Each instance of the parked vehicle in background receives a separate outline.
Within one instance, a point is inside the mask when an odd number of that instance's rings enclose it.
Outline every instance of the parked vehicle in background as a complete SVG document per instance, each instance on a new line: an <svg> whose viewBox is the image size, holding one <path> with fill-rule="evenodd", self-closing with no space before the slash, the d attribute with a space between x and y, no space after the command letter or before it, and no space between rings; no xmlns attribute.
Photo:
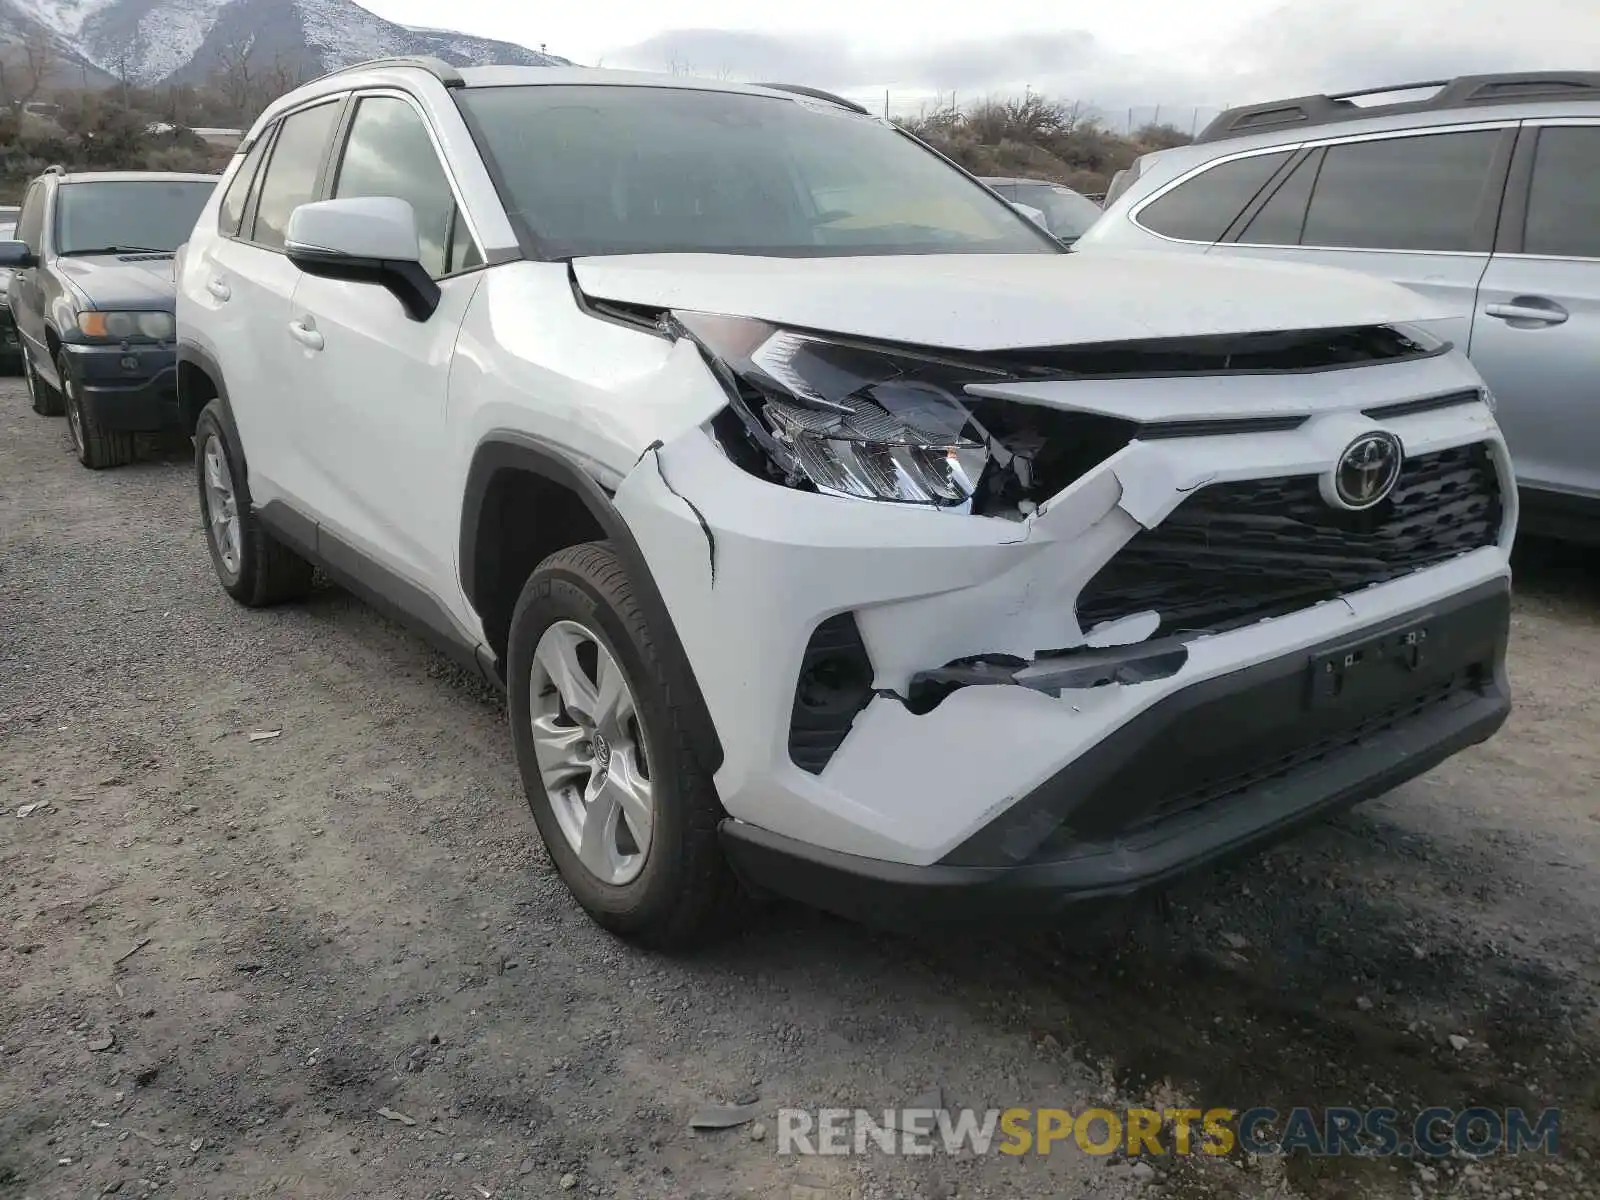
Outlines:
<svg viewBox="0 0 1600 1200"><path fill-rule="evenodd" d="M805 90L569 68L455 68L433 60L387 60L334 73L275 100L251 131L179 259L180 401L196 419L196 484L219 586L247 607L304 597L317 567L412 625L507 692L511 738L527 799L554 866L592 918L622 935L669 946L694 938L727 912L736 881L888 924L1036 920L1076 901L1134 892L1388 789L1495 732L1510 709L1504 673L1514 509L1508 458L1472 366L1416 326L1435 306L1401 287L1346 272L1153 256L1077 256L909 134L846 101Z"/></svg>
<svg viewBox="0 0 1600 1200"><path fill-rule="evenodd" d="M22 370L22 355L15 324L10 312L8 291L13 268L0 267L0 371L14 375ZM15 239L16 216L14 211L0 210L0 243Z"/></svg>
<svg viewBox="0 0 1600 1200"><path fill-rule="evenodd" d="M13 239L0 244L0 266L12 271L6 291L22 354L22 368L35 411L47 415L66 414L74 453L85 466L98 469L126 464L134 457L136 434L181 426L176 373L173 259L217 183L218 176L159 172L67 172L56 166L29 184Z"/></svg>
<svg viewBox="0 0 1600 1200"><path fill-rule="evenodd" d="M982 179L1006 199L1030 206L1044 214L1047 229L1064 244L1071 245L1101 217L1102 211L1095 202L1070 188L1053 182L1018 178L990 178Z"/></svg>
<svg viewBox="0 0 1600 1200"><path fill-rule="evenodd" d="M1256 104L1223 112L1191 145L1144 156L1115 183L1106 216L1075 248L1085 252L1147 248L1342 266L1390 278L1442 302L1451 314L1440 328L1471 357L1497 397L1499 420L1513 453L1523 500L1522 529L1600 544L1600 72L1547 72L1474 77ZM1403 92L1423 97L1375 102Z"/></svg>

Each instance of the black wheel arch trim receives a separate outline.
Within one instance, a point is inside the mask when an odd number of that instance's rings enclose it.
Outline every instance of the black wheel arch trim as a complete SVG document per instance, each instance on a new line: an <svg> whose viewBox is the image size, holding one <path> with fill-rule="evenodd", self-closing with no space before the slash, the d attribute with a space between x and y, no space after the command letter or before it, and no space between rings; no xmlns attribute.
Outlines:
<svg viewBox="0 0 1600 1200"><path fill-rule="evenodd" d="M219 363L209 352L192 342L180 340L175 349L176 360L179 365L188 365L197 367L203 371L212 382L216 390L218 399L222 400L224 407L228 406L228 397L226 383ZM182 390L182 375L180 371L179 383L180 395Z"/></svg>
<svg viewBox="0 0 1600 1200"><path fill-rule="evenodd" d="M177 382L180 408L189 402L185 392L183 365L195 366L203 371L211 381L216 393L220 418L240 460L236 467L241 473L243 483L248 491L248 462L243 453L242 441L232 412L226 384L220 365L211 354L193 343L180 339L175 349L176 361L178 365ZM201 404L195 410L196 421L206 405Z"/></svg>
<svg viewBox="0 0 1600 1200"><path fill-rule="evenodd" d="M626 566L638 600L656 640L660 660L669 675L669 685L685 711L681 714L697 757L708 776L721 767L724 752L703 695L666 604L657 587L641 549L605 487L566 451L538 437L512 430L495 430L485 435L476 448L468 474L462 511L459 553L460 584L476 610L480 599L474 594L477 560L476 535L491 482L502 470L529 472L568 489L580 498ZM503 681L504 663L496 663L495 670Z"/></svg>

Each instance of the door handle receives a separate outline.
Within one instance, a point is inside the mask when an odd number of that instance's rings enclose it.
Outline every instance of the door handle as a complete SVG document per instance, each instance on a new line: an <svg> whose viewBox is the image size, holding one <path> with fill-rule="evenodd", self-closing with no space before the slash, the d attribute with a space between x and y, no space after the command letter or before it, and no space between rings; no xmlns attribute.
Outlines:
<svg viewBox="0 0 1600 1200"><path fill-rule="evenodd" d="M300 321L290 321L289 328L292 336L304 346L313 351L319 351L323 349L325 344L323 336L313 328L310 318Z"/></svg>
<svg viewBox="0 0 1600 1200"><path fill-rule="evenodd" d="M223 280L214 278L208 282L206 286L209 293L220 302L227 302L231 297L231 290Z"/></svg>
<svg viewBox="0 0 1600 1200"><path fill-rule="evenodd" d="M1508 303L1488 304L1484 310L1486 315L1513 323L1522 322L1543 325L1558 325L1568 320L1569 314L1561 305L1542 297L1528 296L1516 296Z"/></svg>

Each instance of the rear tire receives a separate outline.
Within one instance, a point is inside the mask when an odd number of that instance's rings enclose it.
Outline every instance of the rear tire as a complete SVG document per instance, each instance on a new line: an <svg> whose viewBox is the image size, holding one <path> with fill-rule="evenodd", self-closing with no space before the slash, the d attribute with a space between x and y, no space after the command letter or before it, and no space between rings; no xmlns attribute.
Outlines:
<svg viewBox="0 0 1600 1200"><path fill-rule="evenodd" d="M49 387L39 376L33 364L31 351L24 347L22 354L22 371L28 390L32 408L35 413L46 416L59 416L64 411L59 393Z"/></svg>
<svg viewBox="0 0 1600 1200"><path fill-rule="evenodd" d="M62 383L60 394L67 419L69 437L75 455L83 466L95 470L124 466L133 461L136 455L135 434L104 429L83 405L79 385L72 376L67 355L61 351L56 360L58 373Z"/></svg>
<svg viewBox="0 0 1600 1200"><path fill-rule="evenodd" d="M212 400L201 413L194 432L197 484L210 555L220 584L235 601L247 607L265 607L305 597L312 589L314 568L308 561L280 542L263 525L252 507L243 455L229 431L231 427L219 400Z"/></svg>
<svg viewBox="0 0 1600 1200"><path fill-rule="evenodd" d="M529 805L551 859L574 897L596 923L619 936L658 949L684 949L714 933L738 907L738 887L720 849L717 828L725 814L691 744L624 565L607 542L595 542L564 549L545 559L528 579L511 619L508 652L508 706L515 752ZM566 691L548 665L564 643L576 646L571 662L579 663L596 712L606 711L608 665L621 671L620 719L586 718L565 704ZM597 853L587 842L589 824L583 823L581 839L569 830L609 795L628 795L633 803L615 804L627 826L612 819L606 847ZM637 836L635 808L647 813L648 837ZM572 747L571 762L561 757L562 739Z"/></svg>

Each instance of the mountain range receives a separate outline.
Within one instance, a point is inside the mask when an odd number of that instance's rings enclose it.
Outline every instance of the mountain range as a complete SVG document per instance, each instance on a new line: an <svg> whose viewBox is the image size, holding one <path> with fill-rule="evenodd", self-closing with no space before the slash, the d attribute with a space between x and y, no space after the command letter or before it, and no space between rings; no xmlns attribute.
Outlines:
<svg viewBox="0 0 1600 1200"><path fill-rule="evenodd" d="M398 55L433 55L455 64L567 65L567 60L513 43L439 30L408 27L380 18L351 0L0 0L0 43L48 42L56 59L55 82L98 84L123 81L143 87L163 83L198 83L239 62L244 51L254 69L287 68L306 78L368 59Z"/></svg>

